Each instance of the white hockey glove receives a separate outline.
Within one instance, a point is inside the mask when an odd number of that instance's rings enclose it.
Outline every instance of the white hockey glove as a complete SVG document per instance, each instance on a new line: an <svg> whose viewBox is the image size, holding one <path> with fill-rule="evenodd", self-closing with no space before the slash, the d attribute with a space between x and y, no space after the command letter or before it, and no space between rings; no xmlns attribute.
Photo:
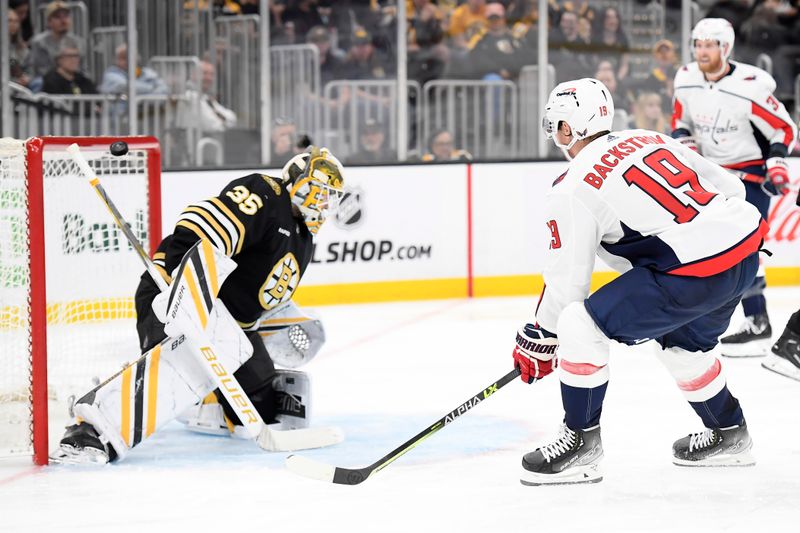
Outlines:
<svg viewBox="0 0 800 533"><path fill-rule="evenodd" d="M555 354L558 344L557 336L533 324L525 324L518 332L516 338L516 345L513 352L514 365L521 370L521 379L530 384L550 374L557 365Z"/></svg>
<svg viewBox="0 0 800 533"><path fill-rule="evenodd" d="M775 188L779 195L784 195L789 192L790 178L789 180L788 164L785 158L781 157L771 157L766 160L767 174L767 179Z"/></svg>

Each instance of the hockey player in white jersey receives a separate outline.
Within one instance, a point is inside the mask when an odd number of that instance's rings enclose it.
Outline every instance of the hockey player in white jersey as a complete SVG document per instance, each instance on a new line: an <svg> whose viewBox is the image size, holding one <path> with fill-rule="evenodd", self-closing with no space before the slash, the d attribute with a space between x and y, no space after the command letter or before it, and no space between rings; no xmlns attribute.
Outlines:
<svg viewBox="0 0 800 533"><path fill-rule="evenodd" d="M797 138L797 131L787 110L773 95L777 83L767 72L753 66L729 60L734 44L734 31L728 20L711 18L699 21L691 33L695 61L684 66L676 73L672 136L697 150L705 157L739 175L744 183L747 201L756 206L766 220L771 196L788 192L789 179L786 158ZM723 356L765 356L771 344L772 330L768 316L763 291L766 285L761 271L753 284L744 295L742 303L746 320L736 333L722 338L720 342Z"/></svg>
<svg viewBox="0 0 800 533"><path fill-rule="evenodd" d="M673 445L674 463L685 466L752 465L751 442L739 402L728 390L719 360L711 353L745 290L751 285L758 268L757 254L768 228L757 209L745 201L744 187L737 177L665 135L645 130L610 131L615 108L609 90L599 81L587 78L561 83L551 93L545 109L544 130L571 160L567 172L556 179L548 195L544 217L550 236L544 273L545 286L533 321L519 329L513 356L524 381L531 383L553 371L557 352L565 419L557 439L523 456L521 482L530 485L597 482L603 478L598 467L603 454L600 432L600 417L609 375L609 347L612 340L632 346L653 339L660 345L659 357L707 429L678 440ZM623 274L591 295L588 294L596 255Z"/></svg>

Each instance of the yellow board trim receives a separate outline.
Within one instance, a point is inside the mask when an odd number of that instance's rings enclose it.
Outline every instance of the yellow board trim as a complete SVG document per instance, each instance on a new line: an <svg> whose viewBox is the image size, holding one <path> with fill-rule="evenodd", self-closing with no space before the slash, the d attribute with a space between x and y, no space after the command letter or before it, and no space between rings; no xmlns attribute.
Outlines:
<svg viewBox="0 0 800 533"><path fill-rule="evenodd" d="M201 244L206 261L206 265L208 269L209 279L212 291L212 298L216 298L219 291L216 262L211 243L208 240L202 239Z"/></svg>
<svg viewBox="0 0 800 533"><path fill-rule="evenodd" d="M203 329L206 327L208 318L207 314L200 297L198 286L194 279L195 271L187 266L183 276L187 283L192 297Z"/></svg>
<svg viewBox="0 0 800 533"><path fill-rule="evenodd" d="M191 206L184 210L184 212L192 212L198 214L210 224L225 243L225 253L229 255L232 253L232 244L230 238L227 233L215 219L206 211L197 207Z"/></svg>
<svg viewBox="0 0 800 533"><path fill-rule="evenodd" d="M156 424L158 384L158 372L160 360L161 344L155 347L151 353L149 370L148 375L148 408L145 437L148 437L154 433Z"/></svg>
<svg viewBox="0 0 800 533"><path fill-rule="evenodd" d="M237 243L236 250L234 251L234 255L239 253L241 251L245 237L245 227L234 213L218 198L212 198L210 201L222 211L237 228L239 231L239 237Z"/></svg>
<svg viewBox="0 0 800 533"><path fill-rule="evenodd" d="M131 393L132 371L132 366L127 366L122 373L121 402L121 413L120 432L126 446L130 448L131 411Z"/></svg>

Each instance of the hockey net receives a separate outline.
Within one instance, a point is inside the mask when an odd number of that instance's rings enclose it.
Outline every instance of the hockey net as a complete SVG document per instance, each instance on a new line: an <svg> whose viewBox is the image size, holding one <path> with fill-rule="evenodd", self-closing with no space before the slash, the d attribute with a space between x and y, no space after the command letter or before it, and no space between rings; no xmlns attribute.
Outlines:
<svg viewBox="0 0 800 533"><path fill-rule="evenodd" d="M73 398L87 393L99 379L105 379L138 355L133 296L144 266L65 149L75 141L110 196L147 250L152 252L160 239L160 154L158 142L152 137L109 138L72 138L42 137L22 141L4 138L0 143L0 456L33 455L36 464L46 464L48 450L63 432ZM130 152L120 157L111 155L107 147L119 139L128 142Z"/></svg>

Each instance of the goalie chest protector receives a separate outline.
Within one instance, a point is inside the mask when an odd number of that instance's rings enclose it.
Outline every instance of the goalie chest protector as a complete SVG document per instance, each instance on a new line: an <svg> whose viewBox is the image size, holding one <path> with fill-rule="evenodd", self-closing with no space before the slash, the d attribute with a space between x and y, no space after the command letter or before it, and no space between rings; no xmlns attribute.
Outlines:
<svg viewBox="0 0 800 533"><path fill-rule="evenodd" d="M253 174L231 181L217 197L188 206L181 214L174 231L161 242L153 259L167 273L171 273L179 264L186 251L201 237L206 238L235 261L238 265L220 289L219 297L243 328L253 325L262 312L291 299L313 254L313 237L300 217L294 217L289 193L280 180L260 174Z"/></svg>

